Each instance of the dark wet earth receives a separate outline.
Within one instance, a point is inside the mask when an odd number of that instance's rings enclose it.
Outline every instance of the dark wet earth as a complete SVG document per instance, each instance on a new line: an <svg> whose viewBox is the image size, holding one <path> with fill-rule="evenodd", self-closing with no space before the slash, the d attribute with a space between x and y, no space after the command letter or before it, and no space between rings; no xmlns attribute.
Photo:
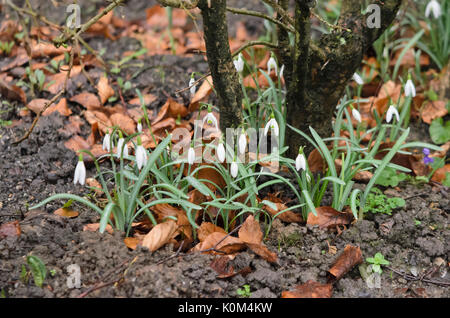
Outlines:
<svg viewBox="0 0 450 318"><path fill-rule="evenodd" d="M216 256L193 253L176 253L170 245L154 253L141 248L131 251L124 245L122 233L104 234L83 231L84 225L100 221L98 215L82 206L74 205L80 213L76 218L64 218L52 213L62 205L56 202L48 203L44 209L28 211L28 207L56 193L88 194L82 187L73 185L73 174L76 162L76 155L63 145L71 137L63 130L68 120L56 113L47 117L42 117L30 137L19 145L11 145L31 124L32 118L25 116L17 127L0 127L0 224L18 220L21 228L21 236L0 238L0 292L7 297L154 297L237 297L237 289L248 283L252 297L280 297L282 291L293 289L297 285L313 280L323 283L327 282L327 271L348 244L360 246L364 259L380 251L389 262L391 268L409 275L407 279L387 269L383 271L379 288L370 288L362 278L357 266L334 284L332 297L449 297L450 230L449 226L450 200L449 193L442 189L424 185L401 184L399 188L386 190L387 195L406 198L406 207L394 211L392 215L369 215L367 219L351 225L340 234L300 224L286 224L276 219L265 244L279 255L278 264L271 264L249 251L239 253L230 263L236 271L249 267L250 273L223 279L209 266ZM158 99L150 106L156 111L174 91L185 86L187 75L194 71L207 72L207 65L202 57L155 56L144 59L145 70L133 80L133 86L142 89L150 86ZM43 288L36 287L31 280L25 283L20 279L23 265L30 254L40 257L49 271ZM121 39L119 44L103 40L102 45L108 46L110 54L131 49L136 45L133 39ZM77 264L81 271L81 288L68 288L68 266ZM2 120L19 120L18 111L23 104L0 115ZM433 283L421 281L421 275L433 268L433 273L426 278ZM91 132L86 122L82 127L84 138ZM74 113L80 113L79 105L68 103ZM163 67L165 71L164 81L156 68L151 66ZM94 172L91 166L87 174L92 177ZM73 90L68 97L81 92ZM139 10L135 10L135 18L139 18ZM181 100L188 101L187 96L181 96ZM329 246L336 246L335 254Z"/></svg>

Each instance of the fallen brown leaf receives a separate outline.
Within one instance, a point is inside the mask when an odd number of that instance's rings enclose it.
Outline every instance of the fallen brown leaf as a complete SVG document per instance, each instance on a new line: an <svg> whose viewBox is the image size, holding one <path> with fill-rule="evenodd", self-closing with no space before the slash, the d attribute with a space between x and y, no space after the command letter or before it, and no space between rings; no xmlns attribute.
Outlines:
<svg viewBox="0 0 450 318"><path fill-rule="evenodd" d="M173 220L169 220L162 223L157 224L144 238L142 244L143 247L147 247L150 251L154 252L169 242L174 236L177 230L177 224Z"/></svg>
<svg viewBox="0 0 450 318"><path fill-rule="evenodd" d="M345 212L340 212L329 206L323 207L316 207L317 217L312 213L308 213L307 225L319 225L320 228L328 228L328 229L336 227L338 225L346 225L350 223L353 219L353 214Z"/></svg>
<svg viewBox="0 0 450 318"><path fill-rule="evenodd" d="M99 93L101 104L105 104L106 101L115 94L114 90L113 89L109 84L108 78L106 76L102 76L99 81L97 85L98 95Z"/></svg>
<svg viewBox="0 0 450 318"><path fill-rule="evenodd" d="M282 291L282 298L331 298L332 294L332 284L321 284L315 281L309 280L304 284L296 286L296 289L293 291Z"/></svg>
<svg viewBox="0 0 450 318"><path fill-rule="evenodd" d="M93 224L88 224L83 227L83 231L88 231L95 232L99 230L100 224L98 223L91 223ZM108 224L105 229L109 234L113 234L113 230L112 226Z"/></svg>
<svg viewBox="0 0 450 318"><path fill-rule="evenodd" d="M74 218L78 216L79 214L80 213L70 208L59 208L53 213L55 214L63 217L70 218Z"/></svg>
<svg viewBox="0 0 450 318"><path fill-rule="evenodd" d="M102 106L97 96L91 93L86 92L73 96L70 100L70 101L75 102L79 104L89 110L92 110L100 108Z"/></svg>
<svg viewBox="0 0 450 318"><path fill-rule="evenodd" d="M15 236L20 236L21 232L21 227L20 229L19 221L13 221L11 222L5 223L1 225L0 226L0 238L4 239L3 238Z"/></svg>
<svg viewBox="0 0 450 318"><path fill-rule="evenodd" d="M342 277L348 272L355 266L363 262L362 253L360 247L356 247L351 245L346 245L343 252L341 254L337 259L329 271L328 271L332 276L334 280L338 280Z"/></svg>

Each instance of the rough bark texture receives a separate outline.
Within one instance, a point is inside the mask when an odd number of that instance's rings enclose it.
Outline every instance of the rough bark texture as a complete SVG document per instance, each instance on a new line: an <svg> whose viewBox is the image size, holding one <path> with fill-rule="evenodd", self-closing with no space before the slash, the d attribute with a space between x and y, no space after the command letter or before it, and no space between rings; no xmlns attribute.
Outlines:
<svg viewBox="0 0 450 318"><path fill-rule="evenodd" d="M360 64L367 49L384 31L393 21L401 4L402 0L395 0L373 1L381 7L381 29L371 29L366 26L366 18L361 13L361 0L343 0L340 19L338 25L349 29L353 32L338 31L322 36L319 42L319 50L309 50L309 69L307 74L305 90L303 99L298 98L299 92L289 93L287 101L288 113L287 120L289 124L309 134L309 126L313 127L322 137L330 137L332 131L331 122L335 107L342 96L346 85ZM291 130L287 129L286 141L289 146L289 157L295 157L301 144L307 146L307 150L311 150L310 145L302 137ZM303 64L302 58L294 59L294 63ZM302 4L307 1L297 0L297 6ZM290 84L290 89L302 87ZM304 28L300 23L295 27ZM301 22L297 16L295 22ZM302 67L296 67L300 71ZM297 69L294 64L293 69Z"/></svg>
<svg viewBox="0 0 450 318"><path fill-rule="evenodd" d="M211 7L208 7L208 0L200 0L198 6L202 10L202 14L208 63L211 72L216 93L218 97L220 113L220 125L223 132L227 128L236 127L242 123L242 91L239 82L239 77L234 66L228 40L228 32L226 18L226 0L214 0L210 2Z"/></svg>

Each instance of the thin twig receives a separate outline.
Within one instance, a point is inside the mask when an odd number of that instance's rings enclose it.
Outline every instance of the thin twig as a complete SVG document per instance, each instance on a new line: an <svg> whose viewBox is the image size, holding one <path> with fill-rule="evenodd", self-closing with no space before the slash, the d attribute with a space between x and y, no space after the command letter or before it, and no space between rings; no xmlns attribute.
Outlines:
<svg viewBox="0 0 450 318"><path fill-rule="evenodd" d="M226 252L219 250L216 249L219 244L223 242L226 238L230 236L238 230L243 224L241 224L235 228L226 235L220 240L212 247L211 248L200 251L202 253L212 251L219 253L227 254L226 253Z"/></svg>
<svg viewBox="0 0 450 318"><path fill-rule="evenodd" d="M61 96L66 92L68 80L70 78L70 74L73 66L74 56L74 48L72 47L70 54L69 66L63 87L56 95L54 95L52 99L47 102L34 119L31 126L28 131L24 134L25 135L11 144L16 145L27 139L32 132L44 111L50 106L58 100L60 96Z"/></svg>
<svg viewBox="0 0 450 318"><path fill-rule="evenodd" d="M249 10L230 7L225 8L230 12L236 14L246 15L253 16L265 19L272 22L273 23L278 25L295 34L295 30L291 25L287 25L280 21L263 13L257 11L253 11Z"/></svg>

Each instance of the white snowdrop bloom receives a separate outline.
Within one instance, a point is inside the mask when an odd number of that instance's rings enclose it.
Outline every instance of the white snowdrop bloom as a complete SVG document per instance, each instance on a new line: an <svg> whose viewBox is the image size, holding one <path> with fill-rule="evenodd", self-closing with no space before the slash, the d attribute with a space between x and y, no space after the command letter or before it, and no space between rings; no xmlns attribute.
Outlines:
<svg viewBox="0 0 450 318"><path fill-rule="evenodd" d="M193 147L190 147L188 151L188 161L189 165L192 165L194 163L195 159L195 151Z"/></svg>
<svg viewBox="0 0 450 318"><path fill-rule="evenodd" d="M196 85L194 85L195 81L195 79L193 75L192 75L190 80L189 82L190 92L192 96L195 95L196 91Z"/></svg>
<svg viewBox="0 0 450 318"><path fill-rule="evenodd" d="M406 83L404 88L405 92L405 96L410 97L415 97L416 95L416 90L414 85L411 79L408 79Z"/></svg>
<svg viewBox="0 0 450 318"><path fill-rule="evenodd" d="M425 14L425 15L428 19L431 13L436 19L440 17L441 15L441 7L438 1L434 0L430 0L432 1L429 1L426 7Z"/></svg>
<svg viewBox="0 0 450 318"><path fill-rule="evenodd" d="M300 152L296 158L296 170L298 171L302 170L300 169L306 170L306 160L304 155L302 151L301 154Z"/></svg>
<svg viewBox="0 0 450 318"><path fill-rule="evenodd" d="M144 166L146 165L148 159L147 154L147 153L144 147L142 146L140 137L138 137L138 146L137 146L135 155L136 157L136 162L139 170Z"/></svg>
<svg viewBox="0 0 450 318"><path fill-rule="evenodd" d="M280 69L279 78L282 78L283 76L285 65L283 64Z"/></svg>
<svg viewBox="0 0 450 318"><path fill-rule="evenodd" d="M361 123L361 116L358 110L354 108L352 108L352 114L355 119L356 120Z"/></svg>
<svg viewBox="0 0 450 318"><path fill-rule="evenodd" d="M306 174L306 178L308 183L312 182L311 181L311 178L309 174L307 172Z"/></svg>
<svg viewBox="0 0 450 318"><path fill-rule="evenodd" d="M244 61L241 53L240 52L237 59L233 61L237 72L240 73L243 71L244 67Z"/></svg>
<svg viewBox="0 0 450 318"><path fill-rule="evenodd" d="M111 137L109 133L109 132L108 130L103 139L103 142L102 149L107 151L110 152L110 143L111 139L110 139Z"/></svg>
<svg viewBox="0 0 450 318"><path fill-rule="evenodd" d="M80 183L78 184L83 185L85 184L86 174L86 169L83 160L83 156L81 155L80 154L78 162L75 169L74 178L74 184Z"/></svg>
<svg viewBox="0 0 450 318"><path fill-rule="evenodd" d="M214 126L217 131L218 129L218 125L217 120L213 114L211 113L213 112L208 112L208 113L203 119L202 126L206 125L205 124L205 122L210 125Z"/></svg>
<svg viewBox="0 0 450 318"><path fill-rule="evenodd" d="M119 140L117 146L117 157L120 158L122 153L123 155L124 158L128 156L128 147L126 143L125 142L124 138L119 138ZM123 152L122 152L122 148L123 148Z"/></svg>
<svg viewBox="0 0 450 318"><path fill-rule="evenodd" d="M223 143L220 143L217 148L217 155L220 162L223 163L225 160L225 149Z"/></svg>
<svg viewBox="0 0 450 318"><path fill-rule="evenodd" d="M353 80L359 85L363 85L364 83L364 82L360 75L356 73L354 73L353 76Z"/></svg>
<svg viewBox="0 0 450 318"><path fill-rule="evenodd" d="M277 64L273 56L271 56L267 63L267 66L268 74L270 74L273 67L274 71L275 69L275 73L279 72L278 71L277 66Z"/></svg>
<svg viewBox="0 0 450 318"><path fill-rule="evenodd" d="M230 167L230 172L232 177L235 178L237 177L238 173L238 165L236 161L233 161Z"/></svg>
<svg viewBox="0 0 450 318"><path fill-rule="evenodd" d="M398 123L399 119L400 121L399 114L396 107L393 105L391 105L388 110L386 116L386 122L389 123L391 122L393 114L394 115L395 115Z"/></svg>
<svg viewBox="0 0 450 318"><path fill-rule="evenodd" d="M142 132L142 125L140 121L139 121L137 125L137 128L138 132Z"/></svg>
<svg viewBox="0 0 450 318"><path fill-rule="evenodd" d="M247 145L247 141L246 136L244 130L242 130L241 135L240 134L238 143L239 149L239 153L243 154L245 151Z"/></svg>
<svg viewBox="0 0 450 318"><path fill-rule="evenodd" d="M279 132L279 127L277 122L273 116L267 123L264 130L264 134L266 137L269 130L270 129L272 129L276 137L277 136L278 138Z"/></svg>

